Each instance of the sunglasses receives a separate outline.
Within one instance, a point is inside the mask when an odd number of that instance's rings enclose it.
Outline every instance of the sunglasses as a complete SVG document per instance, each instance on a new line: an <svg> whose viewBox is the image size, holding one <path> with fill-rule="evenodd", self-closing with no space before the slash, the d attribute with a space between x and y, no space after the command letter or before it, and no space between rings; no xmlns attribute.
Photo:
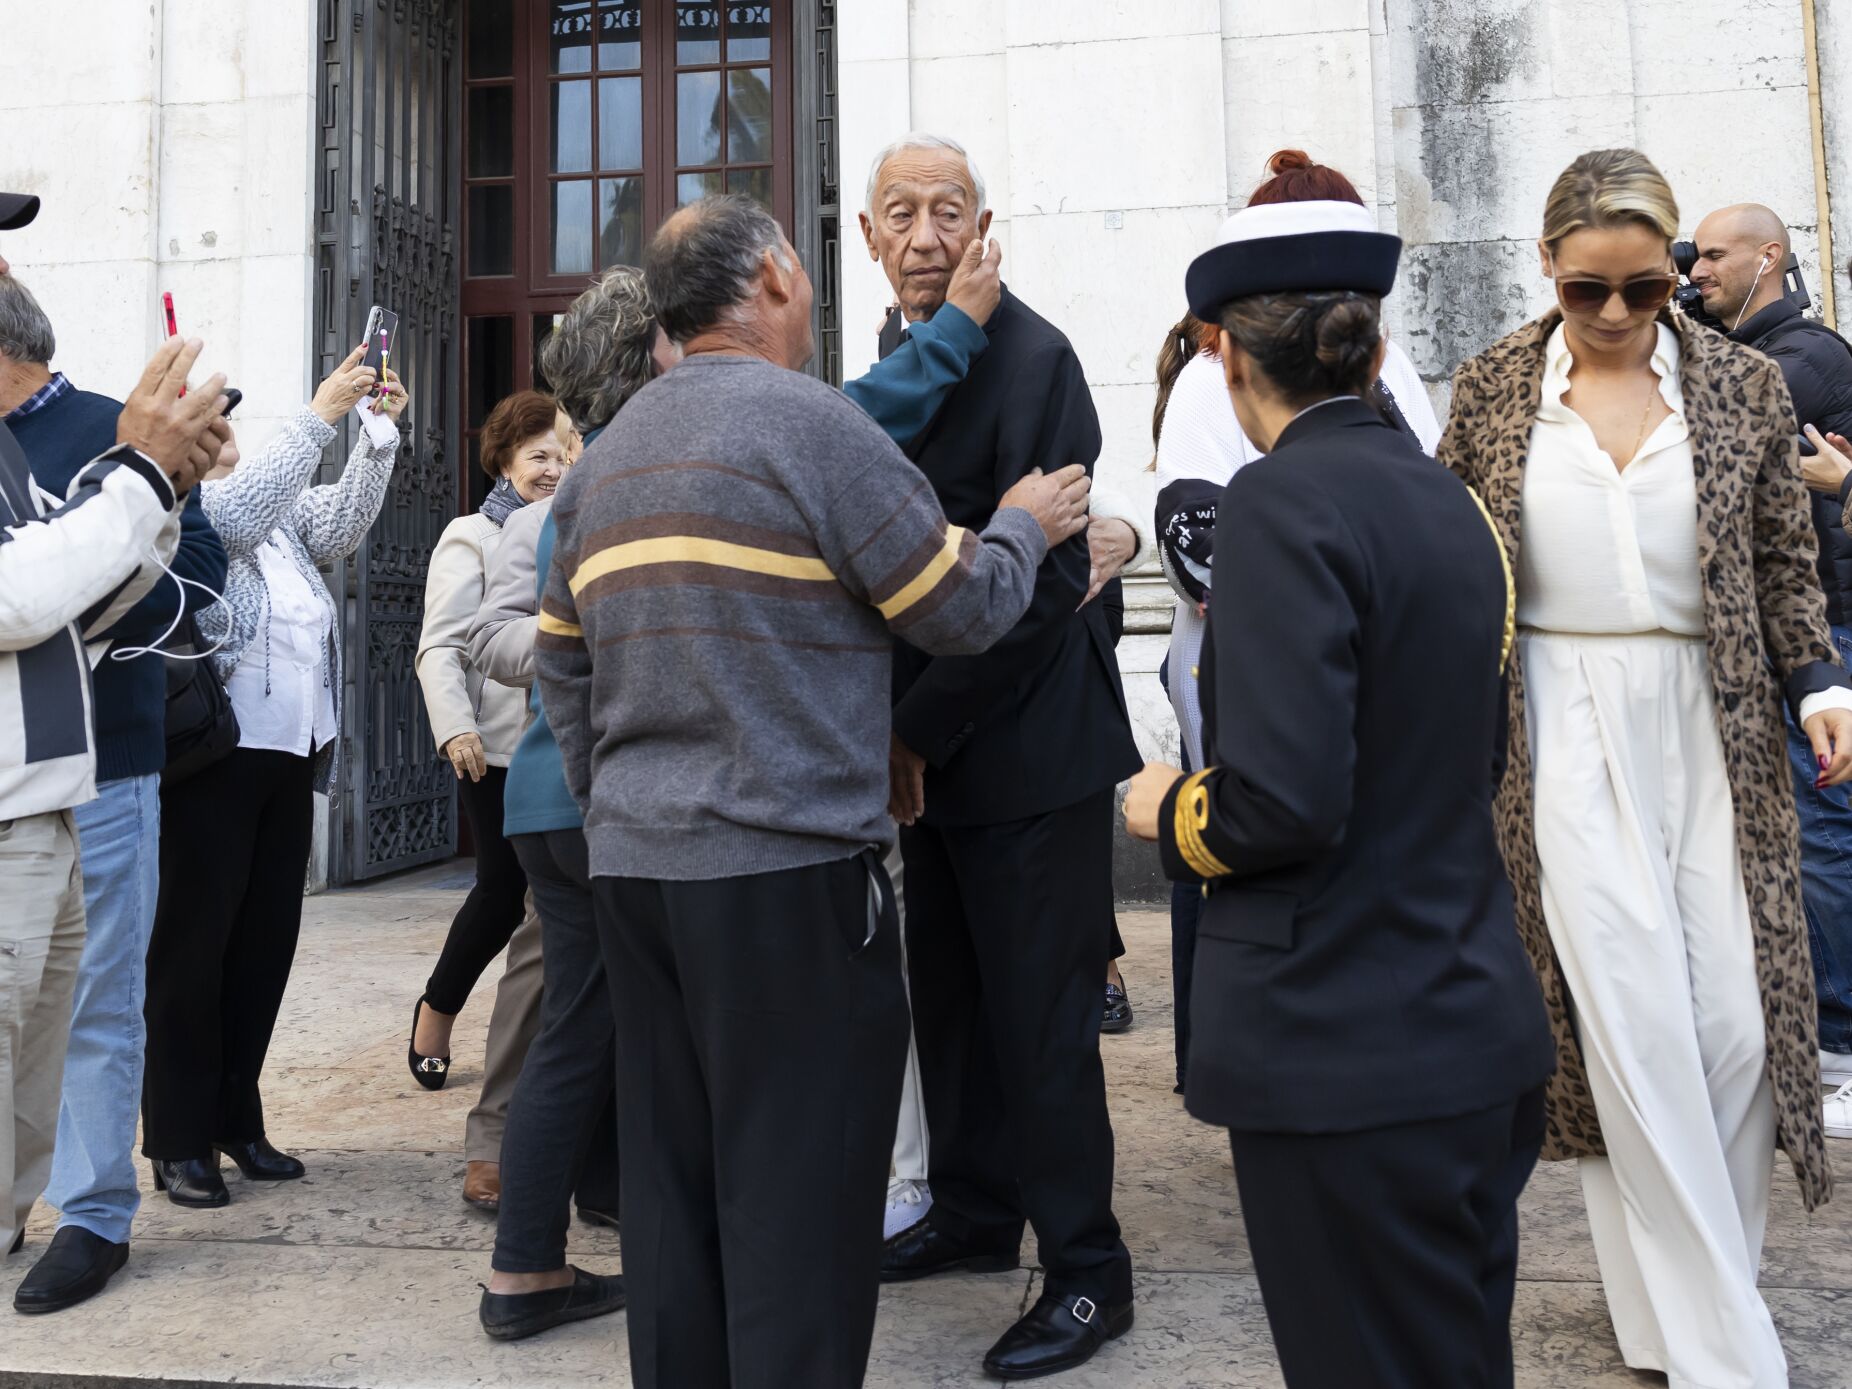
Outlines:
<svg viewBox="0 0 1852 1389"><path fill-rule="evenodd" d="M1560 304L1567 311L1577 313L1597 312L1605 308L1611 296L1619 294L1629 312L1656 312L1670 301L1678 279L1673 274L1656 274L1629 279L1617 287L1604 280L1588 278L1556 279L1555 284Z"/></svg>

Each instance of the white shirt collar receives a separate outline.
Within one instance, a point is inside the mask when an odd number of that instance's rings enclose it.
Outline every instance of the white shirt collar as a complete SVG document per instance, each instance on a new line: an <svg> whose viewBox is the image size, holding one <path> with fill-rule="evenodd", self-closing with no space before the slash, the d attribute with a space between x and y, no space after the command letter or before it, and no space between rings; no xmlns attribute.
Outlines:
<svg viewBox="0 0 1852 1389"><path fill-rule="evenodd" d="M1679 380L1681 353L1677 333L1664 322L1657 322L1655 347L1649 363L1658 377L1662 396L1673 414L1683 416L1682 390ZM1542 387L1542 412L1558 409L1570 385L1569 374L1574 361L1564 324L1559 322L1547 342L1545 371Z"/></svg>

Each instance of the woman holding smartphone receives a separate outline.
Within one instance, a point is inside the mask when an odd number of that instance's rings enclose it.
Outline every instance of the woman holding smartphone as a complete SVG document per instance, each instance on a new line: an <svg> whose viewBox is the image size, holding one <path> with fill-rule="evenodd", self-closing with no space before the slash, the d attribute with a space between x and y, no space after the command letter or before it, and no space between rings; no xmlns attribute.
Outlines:
<svg viewBox="0 0 1852 1389"><path fill-rule="evenodd" d="M313 792L327 793L337 780L342 681L335 606L316 566L343 561L363 541L382 503L398 450L398 439L376 446L362 432L337 483L309 486L337 424L379 386L357 347L274 439L240 465L234 451L200 490L204 507L231 560L224 600L198 615L213 671L225 684L241 733L236 750L178 783L163 783L160 892L147 963L147 1044L143 1107L143 1154L153 1162L156 1187L178 1206L223 1207L231 1198L220 1174L219 1154L232 1158L247 1180L288 1180L304 1175L303 1163L273 1147L267 1139L258 1082L295 953L312 832ZM391 371L374 409L396 426L409 398ZM212 826L213 852L199 856L196 830Z"/></svg>

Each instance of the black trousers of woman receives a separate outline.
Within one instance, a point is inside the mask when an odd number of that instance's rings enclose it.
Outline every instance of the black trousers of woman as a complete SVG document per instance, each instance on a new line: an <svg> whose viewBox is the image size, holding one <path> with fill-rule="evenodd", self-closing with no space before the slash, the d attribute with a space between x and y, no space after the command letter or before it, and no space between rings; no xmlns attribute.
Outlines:
<svg viewBox="0 0 1852 1389"><path fill-rule="evenodd" d="M512 846L502 832L506 769L490 765L479 781L459 781L459 801L470 827L476 855L477 879L453 921L440 955L426 986L425 1001L430 1009L450 1016L461 1012L486 967L504 950L523 917L527 881Z"/></svg>
<svg viewBox="0 0 1852 1389"><path fill-rule="evenodd" d="M214 1145L250 1142L266 1136L258 1083L296 951L312 831L312 759L281 752L240 748L176 786L163 786L159 897L147 962L143 1156L176 1161L210 1156Z"/></svg>
<svg viewBox="0 0 1852 1389"><path fill-rule="evenodd" d="M507 1273L547 1273L565 1266L570 1203L576 1188L579 1206L615 1215L619 1208L615 1068L615 1027L605 962L596 924L586 842L581 830L517 834L512 840L530 882L541 923L544 980L541 1028L530 1047L510 1104L501 1157L502 1188L492 1268Z"/></svg>

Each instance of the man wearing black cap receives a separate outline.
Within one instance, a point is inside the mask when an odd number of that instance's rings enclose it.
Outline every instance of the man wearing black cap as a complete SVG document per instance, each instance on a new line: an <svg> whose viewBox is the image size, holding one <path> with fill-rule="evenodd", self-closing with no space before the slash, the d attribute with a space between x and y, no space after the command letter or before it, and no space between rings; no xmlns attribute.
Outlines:
<svg viewBox="0 0 1852 1389"><path fill-rule="evenodd" d="M222 376L184 400L180 393L200 346L174 340L159 350L116 422L117 445L79 470L67 489L52 495L33 476L7 425L0 420L0 746L10 750L0 764L0 999L12 1000L0 1013L0 1256L22 1248L24 1223L49 1176L74 986L85 937L85 910L72 808L95 798L95 737L85 641L108 627L156 584L177 546L183 498L216 462L221 439L212 429ZM34 219L38 198L0 192L0 230L16 230ZM75 1231L64 1243L79 1243L87 1232ZM0 280L11 271L0 257Z"/></svg>
<svg viewBox="0 0 1852 1389"><path fill-rule="evenodd" d="M1191 312L1220 328L1223 371L1240 426L1266 456L1237 472L1218 505L1207 632L1201 658L1204 771L1149 766L1135 778L1125 808L1130 830L1158 843L1171 877L1202 884L1186 1105L1196 1117L1229 1128L1245 1226L1285 1378L1291 1389L1425 1389L1512 1385L1509 1320L1517 1254L1516 1204L1543 1139L1543 1085L1555 1063L1540 990L1514 926L1511 893L1495 841L1490 804L1505 744L1503 672L1511 650L1512 585L1502 548L1475 496L1364 400L1383 360L1379 299L1392 287L1400 245L1355 204L1323 201L1244 208L1188 273Z"/></svg>

